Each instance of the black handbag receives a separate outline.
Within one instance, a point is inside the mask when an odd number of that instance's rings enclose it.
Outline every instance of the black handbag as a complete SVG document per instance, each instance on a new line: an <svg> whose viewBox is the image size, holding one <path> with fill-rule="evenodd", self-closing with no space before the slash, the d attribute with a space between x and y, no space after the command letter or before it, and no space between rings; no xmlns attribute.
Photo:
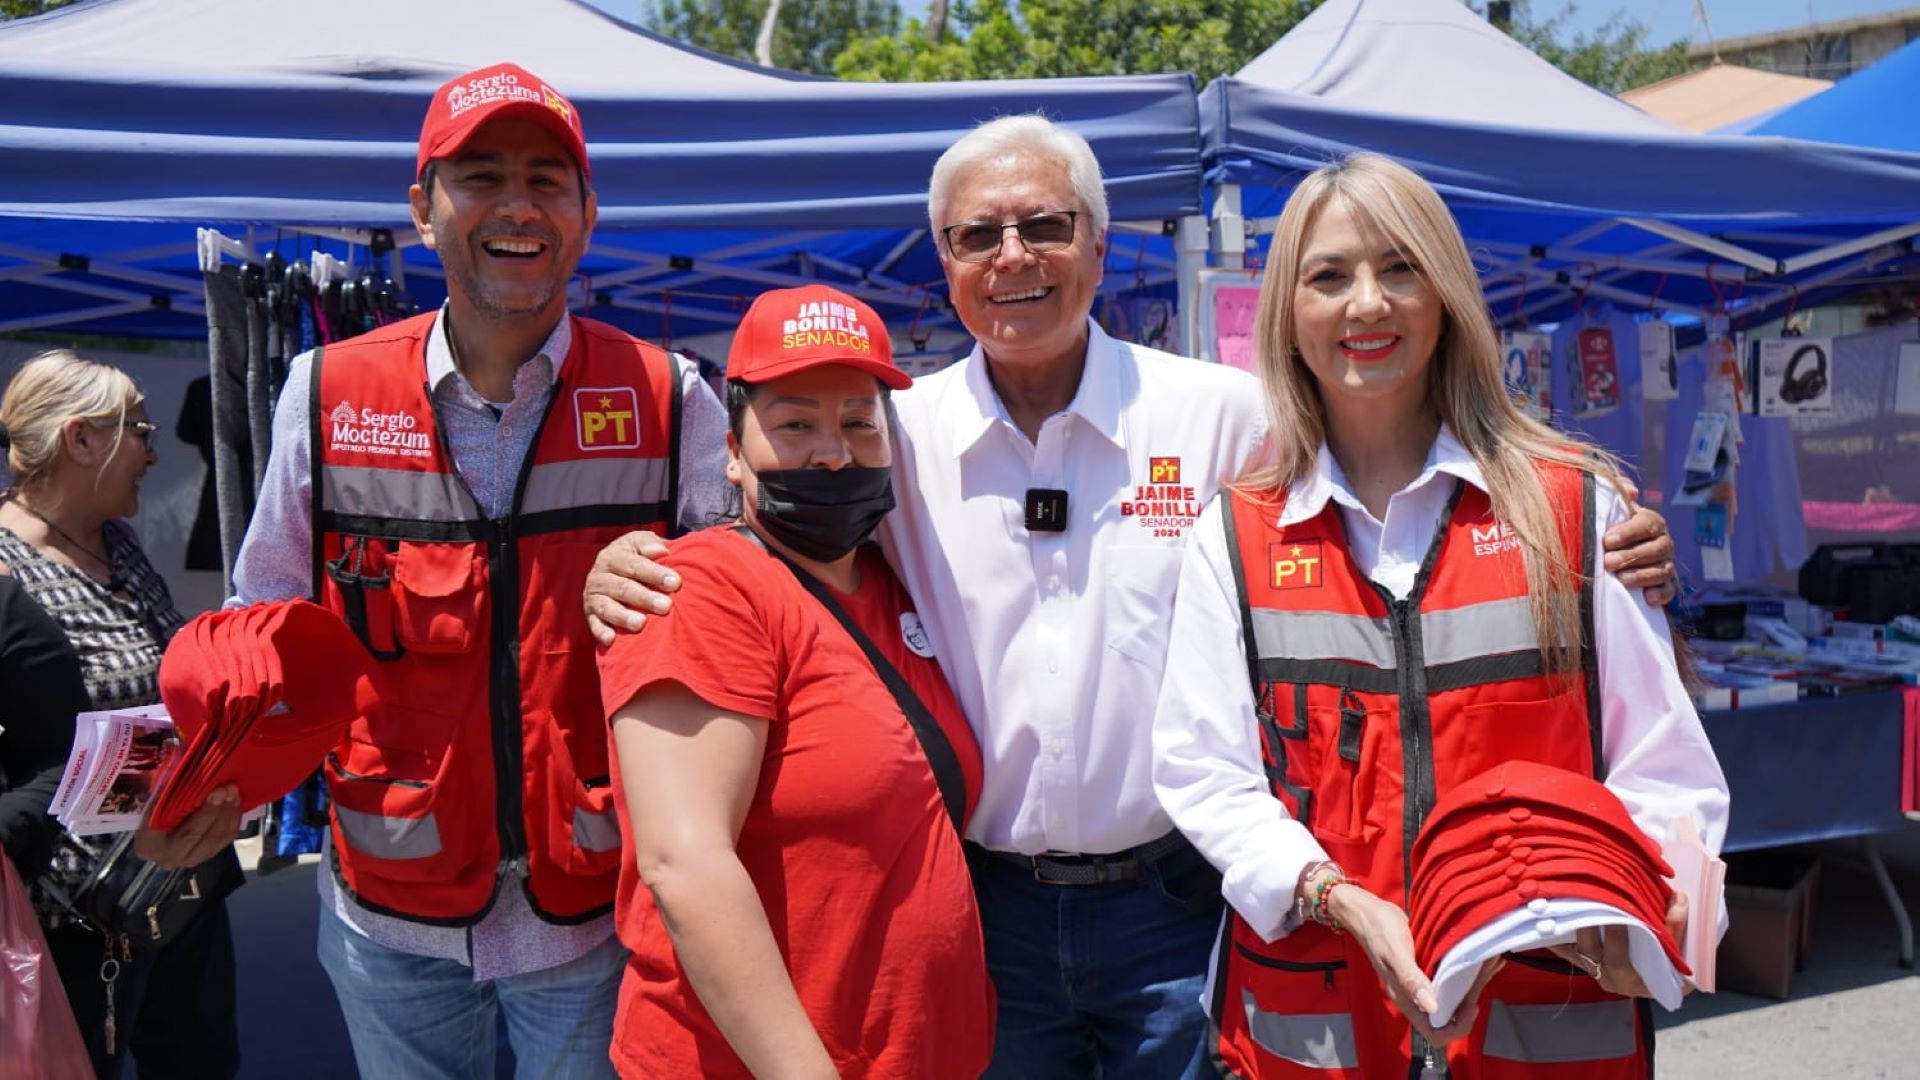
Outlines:
<svg viewBox="0 0 1920 1080"><path fill-rule="evenodd" d="M134 951L154 951L177 937L198 913L239 886L245 877L231 848L196 867L168 870L138 857L132 849L133 831L121 835L99 858L64 903L87 924Z"/></svg>

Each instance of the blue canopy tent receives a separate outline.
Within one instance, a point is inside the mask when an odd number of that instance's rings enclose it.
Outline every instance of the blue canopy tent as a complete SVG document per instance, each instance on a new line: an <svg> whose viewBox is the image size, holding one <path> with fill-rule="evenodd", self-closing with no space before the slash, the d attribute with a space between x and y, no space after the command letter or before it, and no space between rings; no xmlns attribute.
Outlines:
<svg viewBox="0 0 1920 1080"><path fill-rule="evenodd" d="M1790 137L1920 154L1920 124L1916 124L1916 102L1920 102L1920 41L1915 41L1822 92L1775 113L1749 130L1749 134Z"/></svg>
<svg viewBox="0 0 1920 1080"><path fill-rule="evenodd" d="M1557 321L1588 300L1701 317L1724 311L1738 327L1847 291L1913 278L1920 270L1909 241L1920 232L1920 155L1771 138L1691 135L1664 124L1558 71L1453 0L1330 0L1235 76L1214 81L1201 95L1204 152L1222 252L1232 262L1243 216L1264 232L1297 178L1341 154L1361 149L1383 152L1417 169L1445 195L1482 260L1488 300L1498 320L1510 325Z"/></svg>
<svg viewBox="0 0 1920 1080"><path fill-rule="evenodd" d="M583 111L600 205L599 230L582 268L581 298L600 316L652 337L729 329L753 293L813 279L840 285L877 304L888 319L947 322L925 216L926 180L937 154L981 119L1039 108L1088 137L1104 165L1114 222L1148 235L1201 207L1196 101L1189 75L906 85L847 83L767 70L670 42L573 0L443 0L397 4L368 0L97 0L0 26L0 332L54 326L90 333L191 337L205 334L194 228L213 225L255 252L277 245L288 258L324 245L393 243L410 293L427 304L439 300L438 264L411 233L405 201L424 104L435 86L461 71L510 59L554 80ZM1174 278L1171 257L1117 244L1111 290Z"/></svg>

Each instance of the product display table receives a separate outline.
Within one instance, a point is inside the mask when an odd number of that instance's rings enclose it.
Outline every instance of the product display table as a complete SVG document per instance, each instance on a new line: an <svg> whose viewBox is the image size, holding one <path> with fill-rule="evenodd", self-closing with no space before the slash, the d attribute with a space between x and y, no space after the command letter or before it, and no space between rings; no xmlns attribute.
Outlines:
<svg viewBox="0 0 1920 1080"><path fill-rule="evenodd" d="M1728 781L1733 806L1724 852L1854 837L1900 928L1900 963L1911 968L1914 954L1911 922L1874 843L1874 835L1904 827L1903 796L1913 764L1904 753L1906 696L1920 694L1920 689L1907 689L1702 713L1702 720Z"/></svg>

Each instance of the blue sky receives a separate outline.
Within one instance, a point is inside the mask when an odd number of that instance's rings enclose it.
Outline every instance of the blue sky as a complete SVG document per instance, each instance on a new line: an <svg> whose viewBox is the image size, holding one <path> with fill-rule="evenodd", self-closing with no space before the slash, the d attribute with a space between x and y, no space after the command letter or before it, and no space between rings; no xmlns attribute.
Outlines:
<svg viewBox="0 0 1920 1080"><path fill-rule="evenodd" d="M1707 0L1705 6L1714 39L1719 40L1917 6L1914 0ZM1651 26L1654 43L1683 39L1705 42L1707 33L1695 21L1693 0L1577 0L1575 15L1567 25L1577 30L1590 30L1604 23L1610 13L1621 13ZM1566 5L1565 0L1532 0L1535 12L1550 12Z"/></svg>
<svg viewBox="0 0 1920 1080"><path fill-rule="evenodd" d="M1715 39L1724 39L1803 25L1920 6L1920 0L1707 0L1705 5ZM1567 25L1577 32L1599 28L1611 14L1620 13L1650 25L1655 44L1683 38L1704 41L1707 35L1694 19L1694 0L1531 0L1535 13L1549 13L1571 5L1577 10ZM628 21L640 21L646 0L588 0L598 6ZM902 0L902 9L913 15L924 14L927 0Z"/></svg>

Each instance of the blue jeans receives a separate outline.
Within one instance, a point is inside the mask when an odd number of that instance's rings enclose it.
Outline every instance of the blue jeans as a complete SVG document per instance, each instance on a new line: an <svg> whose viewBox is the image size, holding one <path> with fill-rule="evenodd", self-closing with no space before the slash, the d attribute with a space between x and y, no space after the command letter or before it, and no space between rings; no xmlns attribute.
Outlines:
<svg viewBox="0 0 1920 1080"><path fill-rule="evenodd" d="M1218 873L1189 847L1144 867L1135 881L1083 886L1045 884L1027 870L973 848L969 853L985 936L986 958L999 1003L994 1054L985 1076L994 1080L1040 1080L1097 1077L1107 1080L1161 1080L1197 1076L1205 1059L1207 1020L1200 1001L1223 907Z"/></svg>
<svg viewBox="0 0 1920 1080"><path fill-rule="evenodd" d="M350 1033L359 1073L368 1080L490 1079L495 1073L497 1013L503 1010L518 1077L613 1078L609 1056L614 1010L627 954L614 937L578 959L551 969L477 982L470 967L451 960L418 956L382 946L347 927L325 904L319 914L318 959L332 981Z"/></svg>

